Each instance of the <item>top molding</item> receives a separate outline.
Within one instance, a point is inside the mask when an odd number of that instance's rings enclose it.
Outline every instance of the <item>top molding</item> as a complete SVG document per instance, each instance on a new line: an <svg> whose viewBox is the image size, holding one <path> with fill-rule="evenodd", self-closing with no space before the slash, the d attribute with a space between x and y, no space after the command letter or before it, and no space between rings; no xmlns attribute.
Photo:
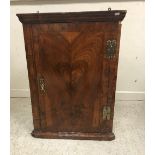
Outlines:
<svg viewBox="0 0 155 155"><path fill-rule="evenodd" d="M125 16L127 11L125 10L110 10L106 11L97 11L79 12L72 12L54 13L35 13L21 14L17 14L18 17L21 23L26 24L35 24L52 23L63 23L80 22L118 22L123 20Z"/></svg>

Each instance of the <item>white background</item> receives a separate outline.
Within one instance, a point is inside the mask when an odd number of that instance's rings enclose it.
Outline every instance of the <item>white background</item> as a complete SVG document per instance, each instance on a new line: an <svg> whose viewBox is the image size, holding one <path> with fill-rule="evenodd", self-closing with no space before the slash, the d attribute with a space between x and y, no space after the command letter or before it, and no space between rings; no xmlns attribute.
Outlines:
<svg viewBox="0 0 155 155"><path fill-rule="evenodd" d="M65 3L61 0L61 3L53 3L55 4L49 3L44 4L36 3L12 3L10 15L11 19L11 28L10 26L11 34L11 97L25 97L29 96L29 88L27 71L25 54L23 34L22 25L19 21L16 15L18 13L33 13L38 11L41 12L50 12L83 11L90 11L106 10L110 7L117 10L127 10L127 14L125 18L122 23L122 30L120 50L120 56L118 70L117 86L117 90L116 99L121 100L144 100L144 1L132 1L110 2L82 3Z"/></svg>

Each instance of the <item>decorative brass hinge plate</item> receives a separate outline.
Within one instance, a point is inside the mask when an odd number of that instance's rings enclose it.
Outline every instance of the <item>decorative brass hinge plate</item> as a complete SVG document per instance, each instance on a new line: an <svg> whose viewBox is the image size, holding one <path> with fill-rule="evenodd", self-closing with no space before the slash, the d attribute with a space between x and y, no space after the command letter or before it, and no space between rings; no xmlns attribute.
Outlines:
<svg viewBox="0 0 155 155"><path fill-rule="evenodd" d="M103 109L103 120L110 120L111 109L110 106L104 106Z"/></svg>
<svg viewBox="0 0 155 155"><path fill-rule="evenodd" d="M40 77L42 78L39 78L38 82L39 86L39 89L41 93L44 93L45 91L45 82L44 78Z"/></svg>
<svg viewBox="0 0 155 155"><path fill-rule="evenodd" d="M116 40L114 39L112 40L108 40L106 44L106 47L105 58L107 58L111 59L115 57L116 51Z"/></svg>

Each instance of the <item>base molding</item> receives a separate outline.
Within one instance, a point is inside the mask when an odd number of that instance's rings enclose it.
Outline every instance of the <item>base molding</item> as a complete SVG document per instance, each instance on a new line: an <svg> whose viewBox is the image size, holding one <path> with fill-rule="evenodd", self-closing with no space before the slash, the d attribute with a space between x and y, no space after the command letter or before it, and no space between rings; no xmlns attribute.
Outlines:
<svg viewBox="0 0 155 155"><path fill-rule="evenodd" d="M112 133L90 133L74 132L53 132L47 131L33 130L31 134L33 137L38 138L53 139L69 139L84 140L99 140L110 141L115 139L115 137L114 133L110 132Z"/></svg>

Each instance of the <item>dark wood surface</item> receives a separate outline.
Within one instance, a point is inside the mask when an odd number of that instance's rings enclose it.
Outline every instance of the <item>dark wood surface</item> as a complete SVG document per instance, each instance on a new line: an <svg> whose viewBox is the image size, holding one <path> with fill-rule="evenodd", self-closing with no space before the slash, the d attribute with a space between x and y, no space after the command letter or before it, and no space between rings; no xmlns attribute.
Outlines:
<svg viewBox="0 0 155 155"><path fill-rule="evenodd" d="M114 17L114 22L105 22L105 19L112 20L111 12L110 14L108 10L106 13L98 12L83 13L83 18L82 13L60 14L39 14L40 19L37 14L26 14L18 15L19 19L23 22L25 45L31 95L34 130L31 134L35 137L46 138L60 138L83 139L106 140L110 140L114 139L114 135L112 132L114 109L116 82L119 51L121 24L115 21L115 17ZM116 40L116 50L115 57L110 59L105 56L107 40ZM111 108L110 119L108 120L103 120L103 110L104 106L108 106ZM40 79L44 79L44 91L40 91L39 82ZM52 20L53 23L46 21L50 17L55 17ZM79 22L79 19L84 19L85 16L85 22ZM95 16L98 17L96 22L93 21ZM58 20L64 21L63 23L57 23ZM69 19L72 23L65 22ZM124 11L114 11L117 12L124 13ZM103 19L103 22L97 20L99 19ZM101 15L105 14L104 19Z"/></svg>

